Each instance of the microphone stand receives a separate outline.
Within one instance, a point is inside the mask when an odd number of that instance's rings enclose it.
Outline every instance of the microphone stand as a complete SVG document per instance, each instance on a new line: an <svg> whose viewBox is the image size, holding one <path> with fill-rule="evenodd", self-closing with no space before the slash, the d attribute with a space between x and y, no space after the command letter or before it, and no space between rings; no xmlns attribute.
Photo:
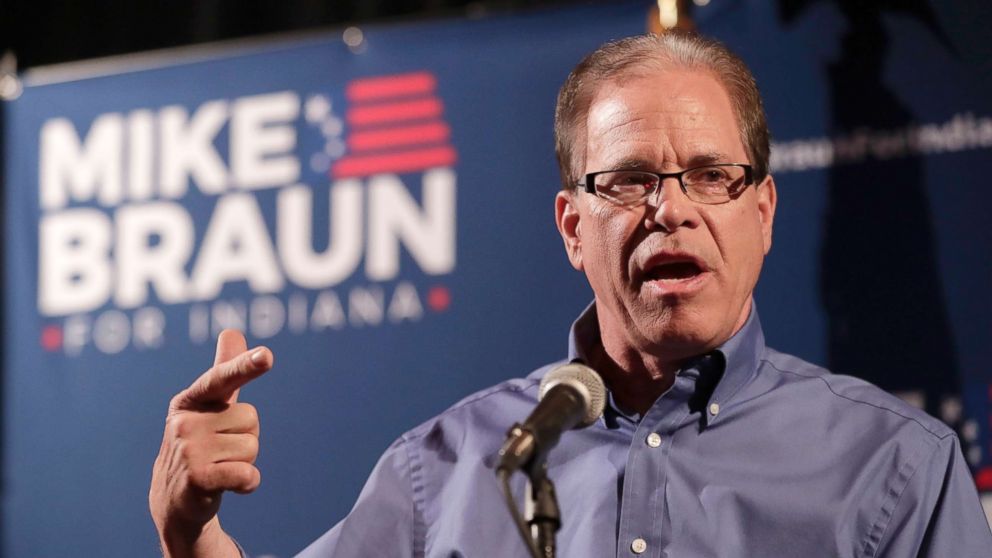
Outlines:
<svg viewBox="0 0 992 558"><path fill-rule="evenodd" d="M527 508L532 509L532 517L526 521L514 501L509 481L514 469L506 467L498 467L496 472L500 482L505 502L531 558L555 558L556 548L556 534L561 525L560 513L554 485L547 475L547 466L544 454L539 454L527 465L521 468L528 476L530 483L529 490L525 490ZM514 443L504 448L504 453L514 453L522 447L526 448L533 438L525 438L514 435ZM510 429L512 434L520 429L519 424Z"/></svg>
<svg viewBox="0 0 992 558"><path fill-rule="evenodd" d="M495 470L508 509L531 558L554 558L556 551L556 534L561 525L560 511L554 486L547 474L547 454L557 443L561 434L567 430L588 426L602 413L606 389L600 377L591 369L576 361L547 373L541 384L540 402L523 424L514 424L507 434L507 438L499 452ZM525 491L533 516L527 521L516 505L509 482L513 471L524 470L530 481L530 489Z"/></svg>
<svg viewBox="0 0 992 558"><path fill-rule="evenodd" d="M553 483L548 477L546 463L542 463L529 472L531 483L531 500L533 508L533 516L528 522L536 536L536 544L541 558L555 558L556 546L556 533L561 527L560 512Z"/></svg>

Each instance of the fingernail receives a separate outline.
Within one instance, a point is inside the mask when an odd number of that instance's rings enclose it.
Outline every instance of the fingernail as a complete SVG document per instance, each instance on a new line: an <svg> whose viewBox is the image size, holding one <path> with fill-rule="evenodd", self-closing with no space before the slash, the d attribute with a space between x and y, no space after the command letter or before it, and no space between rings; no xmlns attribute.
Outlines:
<svg viewBox="0 0 992 558"><path fill-rule="evenodd" d="M250 355L250 359L254 364L258 365L262 364L265 360L265 349L257 349Z"/></svg>

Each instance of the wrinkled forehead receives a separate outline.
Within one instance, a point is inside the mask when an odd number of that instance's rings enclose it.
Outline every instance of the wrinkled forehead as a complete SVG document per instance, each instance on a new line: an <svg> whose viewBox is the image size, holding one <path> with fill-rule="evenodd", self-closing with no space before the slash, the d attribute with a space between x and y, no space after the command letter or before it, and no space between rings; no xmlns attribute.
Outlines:
<svg viewBox="0 0 992 558"><path fill-rule="evenodd" d="M649 161L677 165L704 153L719 153L729 162L746 157L730 98L722 84L709 72L676 69L643 74L626 74L617 79L602 83L592 98L585 119L585 163L603 164L618 158L639 156Z"/></svg>

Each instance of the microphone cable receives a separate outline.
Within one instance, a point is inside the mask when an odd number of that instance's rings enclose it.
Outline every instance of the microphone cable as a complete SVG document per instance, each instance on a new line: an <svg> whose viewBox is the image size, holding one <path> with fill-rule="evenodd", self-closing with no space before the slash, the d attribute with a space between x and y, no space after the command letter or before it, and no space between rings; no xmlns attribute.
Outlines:
<svg viewBox="0 0 992 558"><path fill-rule="evenodd" d="M512 471L505 469L499 469L497 472L506 504L516 526L526 546L531 558L544 558L536 545L525 520L520 512L512 493L509 481Z"/></svg>

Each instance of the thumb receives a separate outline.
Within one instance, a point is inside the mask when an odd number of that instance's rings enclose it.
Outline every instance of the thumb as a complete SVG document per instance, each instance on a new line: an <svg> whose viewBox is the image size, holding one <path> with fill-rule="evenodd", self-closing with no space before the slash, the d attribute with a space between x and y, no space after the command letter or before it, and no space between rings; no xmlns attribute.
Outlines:
<svg viewBox="0 0 992 558"><path fill-rule="evenodd" d="M230 360L221 363L206 371L192 384L173 399L170 408L175 411L193 409L206 405L221 404L233 405L237 400L238 391L244 385L271 369L272 365L272 354L267 348L261 347L249 352L245 351Z"/></svg>

